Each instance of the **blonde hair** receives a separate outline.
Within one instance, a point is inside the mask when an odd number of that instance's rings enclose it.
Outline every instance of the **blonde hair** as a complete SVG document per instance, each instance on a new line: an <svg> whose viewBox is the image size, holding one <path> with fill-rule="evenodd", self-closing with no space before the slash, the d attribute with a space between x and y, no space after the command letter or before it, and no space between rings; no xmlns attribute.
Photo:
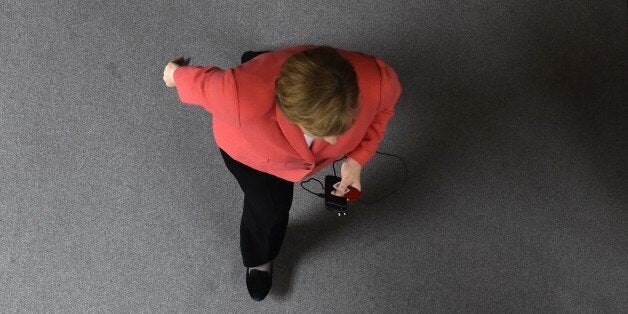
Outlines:
<svg viewBox="0 0 628 314"><path fill-rule="evenodd" d="M319 46L314 48L293 54L285 62L275 83L275 96L277 104L288 120L301 126L313 135L321 137L342 135L353 125L358 109L359 88L357 82L357 75L351 63L340 56L334 48L327 46Z"/></svg>

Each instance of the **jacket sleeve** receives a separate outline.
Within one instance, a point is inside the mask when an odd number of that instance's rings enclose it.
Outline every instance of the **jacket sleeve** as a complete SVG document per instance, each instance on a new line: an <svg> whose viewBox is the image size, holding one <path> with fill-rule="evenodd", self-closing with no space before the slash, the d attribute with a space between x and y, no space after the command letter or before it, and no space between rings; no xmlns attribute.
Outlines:
<svg viewBox="0 0 628 314"><path fill-rule="evenodd" d="M234 127L239 128L240 124L239 105L237 91L237 86L232 68L224 71L218 67L212 66L182 66L175 69L173 76L179 98L185 104L201 106L211 114L214 119L218 119Z"/></svg>
<svg viewBox="0 0 628 314"><path fill-rule="evenodd" d="M379 67L381 75L380 86L380 102L378 107L378 111L375 116L364 137L356 149L346 155L353 159L363 166L375 155L376 150L383 137L385 131L389 120L393 115L395 106L401 94L402 88L401 84L394 69L385 63L381 59L374 57L375 61Z"/></svg>

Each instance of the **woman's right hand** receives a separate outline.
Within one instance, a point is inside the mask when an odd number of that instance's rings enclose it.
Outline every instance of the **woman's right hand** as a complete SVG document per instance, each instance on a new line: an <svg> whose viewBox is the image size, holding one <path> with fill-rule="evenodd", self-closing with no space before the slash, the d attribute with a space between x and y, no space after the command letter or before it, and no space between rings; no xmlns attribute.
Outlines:
<svg viewBox="0 0 628 314"><path fill-rule="evenodd" d="M180 67L180 64L184 61L184 57L179 57L169 62L166 66L163 73L163 79L167 87L173 87L177 86L175 84L173 75L176 68Z"/></svg>

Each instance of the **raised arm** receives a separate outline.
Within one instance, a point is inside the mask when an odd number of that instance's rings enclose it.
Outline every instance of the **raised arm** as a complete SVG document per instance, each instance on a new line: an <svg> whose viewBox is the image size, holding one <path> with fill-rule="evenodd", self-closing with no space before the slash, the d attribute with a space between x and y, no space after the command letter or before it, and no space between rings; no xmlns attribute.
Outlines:
<svg viewBox="0 0 628 314"><path fill-rule="evenodd" d="M187 104L200 106L210 113L214 119L218 119L239 129L240 125L239 105L238 101L236 84L232 68L224 71L218 67L212 66L182 66L175 69L173 76L179 98L183 103Z"/></svg>

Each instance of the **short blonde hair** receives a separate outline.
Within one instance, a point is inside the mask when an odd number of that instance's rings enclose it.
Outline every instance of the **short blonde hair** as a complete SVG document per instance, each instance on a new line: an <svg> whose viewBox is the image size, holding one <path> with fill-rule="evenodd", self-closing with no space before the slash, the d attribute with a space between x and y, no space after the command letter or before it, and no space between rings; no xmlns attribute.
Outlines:
<svg viewBox="0 0 628 314"><path fill-rule="evenodd" d="M292 55L286 60L275 83L275 96L277 104L288 120L301 126L313 135L321 137L342 135L353 125L358 109L359 88L357 82L357 75L351 63L340 56L334 48L327 46L319 46Z"/></svg>

